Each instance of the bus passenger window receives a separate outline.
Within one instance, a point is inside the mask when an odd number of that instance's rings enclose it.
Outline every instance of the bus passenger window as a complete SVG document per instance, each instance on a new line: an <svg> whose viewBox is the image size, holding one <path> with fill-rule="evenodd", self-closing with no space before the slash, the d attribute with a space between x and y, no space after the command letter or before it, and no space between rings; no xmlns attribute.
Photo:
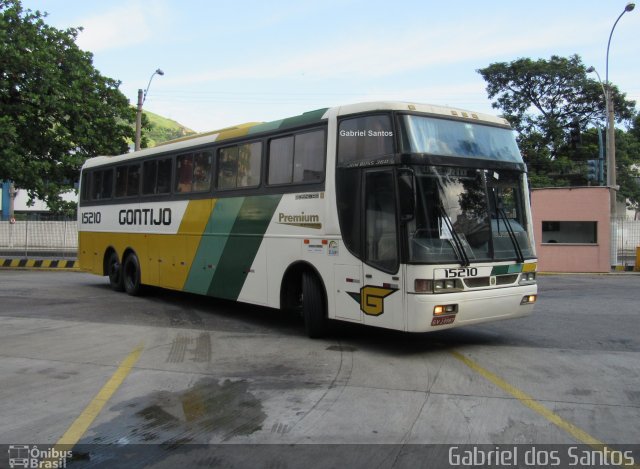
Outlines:
<svg viewBox="0 0 640 469"><path fill-rule="evenodd" d="M323 129L317 131L302 133L295 136L294 167L293 182L309 182L322 181L324 174L324 163L325 133Z"/></svg>
<svg viewBox="0 0 640 469"><path fill-rule="evenodd" d="M269 161L268 184L283 184L292 182L293 165L294 143L294 136L287 137L270 140L269 153Z"/></svg>
<svg viewBox="0 0 640 469"><path fill-rule="evenodd" d="M116 169L116 190L115 197L125 197L127 194L127 166L118 166Z"/></svg>
<svg viewBox="0 0 640 469"><path fill-rule="evenodd" d="M108 169L103 171L103 182L101 195L101 199L109 199L112 197L113 187L113 169Z"/></svg>
<svg viewBox="0 0 640 469"><path fill-rule="evenodd" d="M176 170L176 192L183 193L192 191L193 165L193 154L186 154L184 155L179 155L176 160L177 161Z"/></svg>
<svg viewBox="0 0 640 469"><path fill-rule="evenodd" d="M239 146L238 162L237 173L238 171L237 184L238 187L254 187L260 184L262 146L262 142L253 142L255 143L244 144Z"/></svg>
<svg viewBox="0 0 640 469"><path fill-rule="evenodd" d="M238 146L231 146L233 147L224 148L219 151L218 167L217 188L220 189L231 189L236 187L237 172Z"/></svg>
<svg viewBox="0 0 640 469"><path fill-rule="evenodd" d="M171 182L172 162L172 158L166 158L158 161L157 169L156 188L156 194L163 194L170 193L171 189Z"/></svg>
<svg viewBox="0 0 640 469"><path fill-rule="evenodd" d="M94 171L92 175L92 193L91 198L94 200L99 200L101 197L102 189L102 185L103 179L102 181L103 171Z"/></svg>
<svg viewBox="0 0 640 469"><path fill-rule="evenodd" d="M90 182L89 175L92 173L88 173L86 171L82 173L81 192L81 199L82 201L86 201L90 199L90 185L89 180Z"/></svg>
<svg viewBox="0 0 640 469"><path fill-rule="evenodd" d="M211 177L212 157L211 152L207 151L195 154L194 161L193 190L196 191L208 191L211 186Z"/></svg>
<svg viewBox="0 0 640 469"><path fill-rule="evenodd" d="M143 164L143 189L142 191L143 195L155 194L156 173L157 169L157 161L151 160L153 161L145 161Z"/></svg>
<svg viewBox="0 0 640 469"><path fill-rule="evenodd" d="M128 165L127 182L127 196L136 196L139 194L140 184L140 164L134 165Z"/></svg>

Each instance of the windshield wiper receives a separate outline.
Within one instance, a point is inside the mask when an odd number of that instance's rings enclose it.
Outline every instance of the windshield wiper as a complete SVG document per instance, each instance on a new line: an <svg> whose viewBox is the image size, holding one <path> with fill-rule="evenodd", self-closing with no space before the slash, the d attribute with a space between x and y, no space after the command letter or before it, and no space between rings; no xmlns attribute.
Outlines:
<svg viewBox="0 0 640 469"><path fill-rule="evenodd" d="M445 222L453 240L454 251L460 262L463 267L469 266L470 262L465 250L462 242L458 234L454 229L450 220L443 207L441 207L443 217L441 217Z"/></svg>
<svg viewBox="0 0 640 469"><path fill-rule="evenodd" d="M517 261L520 263L524 263L524 257L521 248L519 244L512 226L504 210L496 207L496 211L500 218L504 221L507 232L516 252ZM499 219L497 225L499 231L500 223Z"/></svg>

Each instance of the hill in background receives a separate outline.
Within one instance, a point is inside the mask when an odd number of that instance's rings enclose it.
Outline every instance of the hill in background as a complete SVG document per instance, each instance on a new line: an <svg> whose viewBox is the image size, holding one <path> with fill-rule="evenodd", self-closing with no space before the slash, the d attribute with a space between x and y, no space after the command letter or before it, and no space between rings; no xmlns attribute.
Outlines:
<svg viewBox="0 0 640 469"><path fill-rule="evenodd" d="M171 140L195 134L196 132L186 127L175 121L147 111L144 112L150 124L151 128L149 131L145 130L143 135L147 138L148 142L147 147L153 147L161 143Z"/></svg>

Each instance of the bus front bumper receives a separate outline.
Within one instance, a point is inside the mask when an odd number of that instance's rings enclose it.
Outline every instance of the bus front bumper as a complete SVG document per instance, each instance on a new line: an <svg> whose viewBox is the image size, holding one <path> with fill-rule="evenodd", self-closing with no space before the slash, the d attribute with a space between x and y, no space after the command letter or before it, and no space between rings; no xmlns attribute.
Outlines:
<svg viewBox="0 0 640 469"><path fill-rule="evenodd" d="M521 317L532 313L535 301L531 302L529 297L537 295L537 285L521 286L443 294L407 294L407 332L425 332L445 329L491 321Z"/></svg>

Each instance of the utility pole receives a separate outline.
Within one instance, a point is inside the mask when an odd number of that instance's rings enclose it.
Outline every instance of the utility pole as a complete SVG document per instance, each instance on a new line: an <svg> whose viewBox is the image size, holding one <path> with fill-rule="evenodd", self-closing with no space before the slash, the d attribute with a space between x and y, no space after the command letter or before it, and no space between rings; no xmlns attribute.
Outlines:
<svg viewBox="0 0 640 469"><path fill-rule="evenodd" d="M141 128L142 112L142 108L144 100L143 95L143 90L139 88L138 93L137 108L136 121L135 144L135 151L140 151L141 135Z"/></svg>
<svg viewBox="0 0 640 469"><path fill-rule="evenodd" d="M135 146L135 151L139 151L141 148L141 130L142 110L144 102L146 99L151 82L153 78L156 74L163 76L165 72L158 68L153 73L150 78L147 86L145 90L139 89L138 92L137 108L136 121Z"/></svg>

